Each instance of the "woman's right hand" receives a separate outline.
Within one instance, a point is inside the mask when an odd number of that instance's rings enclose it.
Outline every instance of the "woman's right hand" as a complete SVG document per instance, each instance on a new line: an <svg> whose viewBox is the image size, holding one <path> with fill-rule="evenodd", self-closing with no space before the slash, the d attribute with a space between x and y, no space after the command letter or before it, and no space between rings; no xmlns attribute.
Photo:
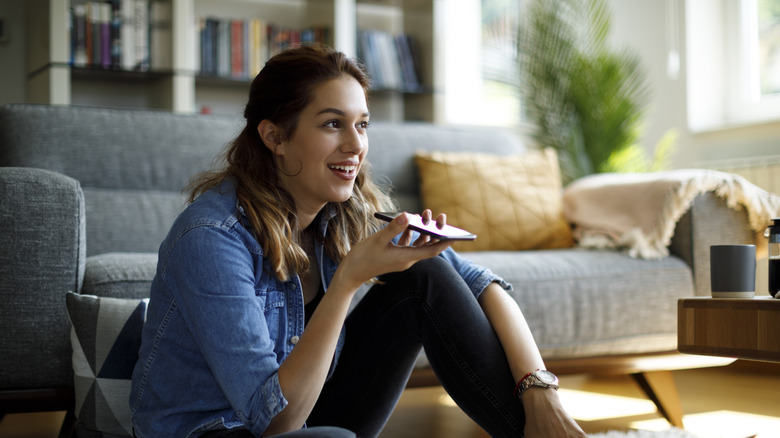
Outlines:
<svg viewBox="0 0 780 438"><path fill-rule="evenodd" d="M347 255L342 261L334 277L334 281L344 281L349 288L355 290L364 283L378 276L386 273L404 271L420 260L436 256L452 245L452 241L423 241L419 239L412 244L409 239L402 237L401 242L406 241L406 245L401 244L397 245L392 242L394 237L406 231L409 220L406 213L398 216L385 227L373 235L354 245Z"/></svg>

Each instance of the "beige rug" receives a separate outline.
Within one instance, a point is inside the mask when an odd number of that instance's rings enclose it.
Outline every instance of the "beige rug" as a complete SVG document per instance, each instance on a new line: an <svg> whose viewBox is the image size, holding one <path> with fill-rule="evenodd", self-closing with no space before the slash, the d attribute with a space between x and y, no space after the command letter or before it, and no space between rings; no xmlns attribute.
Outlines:
<svg viewBox="0 0 780 438"><path fill-rule="evenodd" d="M612 431L596 434L589 434L589 438L700 438L683 430L674 428L666 431L644 431L640 430L622 431Z"/></svg>

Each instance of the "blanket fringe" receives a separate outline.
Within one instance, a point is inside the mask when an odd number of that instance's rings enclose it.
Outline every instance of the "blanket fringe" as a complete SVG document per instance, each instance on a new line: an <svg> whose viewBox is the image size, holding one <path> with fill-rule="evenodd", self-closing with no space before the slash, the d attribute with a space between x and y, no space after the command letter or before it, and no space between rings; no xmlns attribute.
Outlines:
<svg viewBox="0 0 780 438"><path fill-rule="evenodd" d="M625 232L615 240L595 230L583 231L578 237L579 246L602 249L609 248L625 248L630 258L659 259L669 255L669 247L678 221L691 207L696 197L701 194L711 192L725 200L729 208L739 210L744 208L747 212L750 225L754 232L762 232L773 217L780 215L780 197L765 191L754 185L741 176L712 170L702 170L697 176L688 179L675 188L670 189L665 196L664 206L656 221L657 226L650 232L646 234L638 227Z"/></svg>

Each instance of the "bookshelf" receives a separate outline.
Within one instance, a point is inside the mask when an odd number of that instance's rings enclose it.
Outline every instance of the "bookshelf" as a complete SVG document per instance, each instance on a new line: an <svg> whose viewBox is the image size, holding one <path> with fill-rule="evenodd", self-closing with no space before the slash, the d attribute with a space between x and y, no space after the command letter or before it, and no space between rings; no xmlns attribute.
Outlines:
<svg viewBox="0 0 780 438"><path fill-rule="evenodd" d="M363 55L359 35L374 33L393 38L403 34L413 41L414 55L418 63L413 71L418 86L379 86L372 93L370 104L374 120L397 121L414 120L437 121L436 101L437 87L433 60L436 53L436 9L443 7L443 0L144 0L150 3L162 3L170 18L164 20L167 24L155 40L153 31L147 34L151 53L162 51L162 55L151 56L148 64L130 63L124 57L129 50L114 55L113 64L100 57L94 45L89 49L98 57L85 59L85 49L75 43L84 31L74 17L92 11L105 20L105 10L95 4L111 4L111 0L31 0L28 5L27 24L27 97L32 102L160 109L184 113L205 112L224 114L241 114L252 75L250 64L258 68L265 61L249 60L250 49L244 49L244 74L217 74L214 68L205 72L202 26L206 19L235 26L240 35L249 35L254 22L261 22L268 28L305 32L310 29L324 30L319 35L328 44L352 56ZM137 0L116 0L115 8L120 8Z"/></svg>

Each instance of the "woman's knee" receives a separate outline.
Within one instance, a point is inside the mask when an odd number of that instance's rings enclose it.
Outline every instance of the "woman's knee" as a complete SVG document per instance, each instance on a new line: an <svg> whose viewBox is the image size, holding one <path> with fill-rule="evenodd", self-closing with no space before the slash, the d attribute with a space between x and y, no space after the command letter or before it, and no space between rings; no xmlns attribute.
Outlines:
<svg viewBox="0 0 780 438"><path fill-rule="evenodd" d="M443 295L450 297L461 294L468 296L474 296L468 286L451 264L445 259L440 256L422 260L405 271L384 276L379 279L393 292L407 296L411 294L418 295L423 301L430 302L436 301L436 297Z"/></svg>

